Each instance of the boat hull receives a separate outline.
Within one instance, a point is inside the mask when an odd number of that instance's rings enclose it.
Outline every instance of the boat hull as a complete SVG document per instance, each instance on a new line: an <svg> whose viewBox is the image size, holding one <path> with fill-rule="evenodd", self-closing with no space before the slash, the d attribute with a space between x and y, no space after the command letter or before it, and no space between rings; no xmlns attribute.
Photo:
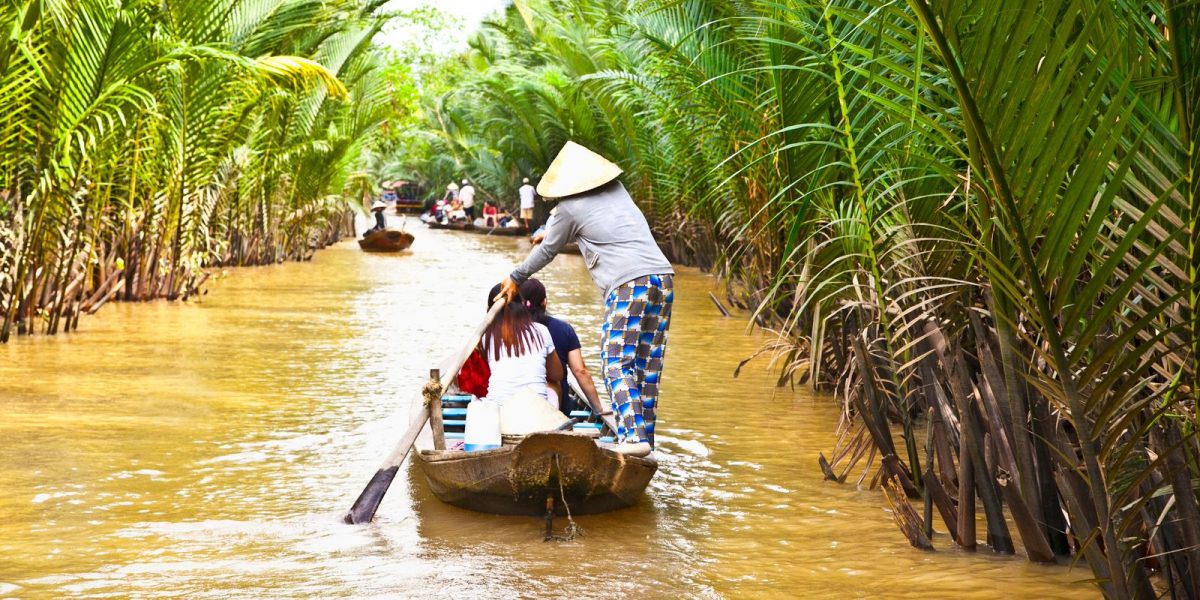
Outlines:
<svg viewBox="0 0 1200 600"><path fill-rule="evenodd" d="M479 512L514 515L545 515L548 498L553 498L556 514L593 514L629 507L638 501L658 468L654 458L625 456L599 446L586 434L562 432L544 432L529 435L516 444L492 450L474 452L425 450L418 453L416 461L435 496L448 504Z"/></svg>
<svg viewBox="0 0 1200 600"><path fill-rule="evenodd" d="M394 230L385 230L373 232L357 241L362 250L370 252L397 252L402 251L410 247L414 240L414 236L406 232Z"/></svg>
<svg viewBox="0 0 1200 600"><path fill-rule="evenodd" d="M426 222L427 226L432 229L459 230L469 231L476 229L472 223L461 222L459 223L449 223L445 224L434 221Z"/></svg>
<svg viewBox="0 0 1200 600"><path fill-rule="evenodd" d="M486 235L505 236L528 236L528 230L523 227L483 227L475 226L473 229L474 232Z"/></svg>
<svg viewBox="0 0 1200 600"><path fill-rule="evenodd" d="M424 204L421 202L404 202L398 201L394 207L394 212L397 214L420 214L424 212Z"/></svg>

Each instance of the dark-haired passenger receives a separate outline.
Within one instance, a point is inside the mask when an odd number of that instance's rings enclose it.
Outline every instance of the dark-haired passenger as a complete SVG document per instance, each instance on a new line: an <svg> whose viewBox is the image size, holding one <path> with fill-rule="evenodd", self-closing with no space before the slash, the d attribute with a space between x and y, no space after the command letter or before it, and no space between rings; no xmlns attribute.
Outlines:
<svg viewBox="0 0 1200 600"><path fill-rule="evenodd" d="M545 326L550 333L556 352L562 364L570 368L586 398L589 407L602 407L591 374L583 360L580 341L574 328L565 321L549 315L547 311L548 304L546 290L542 282L535 278L530 278L519 286L519 295L524 301L535 322ZM577 402L586 399L577 399L567 386L563 386L558 409L569 418L571 411L583 406L577 407Z"/></svg>
<svg viewBox="0 0 1200 600"><path fill-rule="evenodd" d="M518 296L504 306L486 329L481 341L481 348L490 370L487 398L501 404L518 395L529 393L535 394L557 410L559 406L558 390L564 374L562 364L556 352L552 336L546 326L535 321L523 298ZM489 302L499 294L500 286L496 285L488 295Z"/></svg>

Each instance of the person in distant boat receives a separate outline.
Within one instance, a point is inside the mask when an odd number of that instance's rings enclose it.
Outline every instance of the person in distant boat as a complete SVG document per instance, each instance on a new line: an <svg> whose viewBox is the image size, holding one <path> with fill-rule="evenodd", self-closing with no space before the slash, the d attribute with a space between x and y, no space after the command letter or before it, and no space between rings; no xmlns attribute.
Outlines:
<svg viewBox="0 0 1200 600"><path fill-rule="evenodd" d="M458 193L458 198L466 215L469 220L473 221L475 217L474 209L475 197L475 189L467 179L463 179L461 188Z"/></svg>
<svg viewBox="0 0 1200 600"><path fill-rule="evenodd" d="M485 201L483 208L483 226L489 228L498 226L499 210L494 204L489 201Z"/></svg>
<svg viewBox="0 0 1200 600"><path fill-rule="evenodd" d="M523 298L516 296L513 301L507 302L485 330L480 346L490 370L487 398L501 404L519 394L533 393L557 410L560 385L563 378L563 367L555 348L552 336L547 327L535 321ZM498 283L488 294L488 304L501 292Z"/></svg>
<svg viewBox="0 0 1200 600"><path fill-rule="evenodd" d="M618 166L578 144L567 141L537 186L537 193L546 199L558 199L557 209L547 223L544 238L532 239L538 244L526 259L502 282L501 291L507 299L518 296L518 286L546 266L567 243L577 242L594 283L604 292L605 317L601 330L601 362L606 386L618 417L618 452L643 456L653 450L656 411L673 301L673 269L653 238L647 221L617 177L623 172Z"/></svg>
<svg viewBox="0 0 1200 600"><path fill-rule="evenodd" d="M523 185L518 189L520 200L520 217L527 230L532 230L531 224L534 216L535 196L535 188L531 185L528 177L523 178Z"/></svg>
<svg viewBox="0 0 1200 600"><path fill-rule="evenodd" d="M387 205L383 202L379 200L372 202L371 211L374 217L375 225L364 233L364 237L372 233L386 229L386 217L384 213Z"/></svg>
<svg viewBox="0 0 1200 600"><path fill-rule="evenodd" d="M445 218L442 223L445 223L461 222L467 219L467 215L460 200L456 198L451 200L449 205L445 212Z"/></svg>
<svg viewBox="0 0 1200 600"><path fill-rule="evenodd" d="M429 210L428 215L422 217L422 220L427 222L431 221L440 223L446 221L450 202L457 197L459 188L456 183L452 182L447 185L446 190L442 198L435 201Z"/></svg>
<svg viewBox="0 0 1200 600"><path fill-rule="evenodd" d="M382 199L385 204L391 206L395 204L398 197L394 188L395 183L391 181L385 181L380 185L383 191L382 195Z"/></svg>
<svg viewBox="0 0 1200 600"><path fill-rule="evenodd" d="M586 399L577 399L569 387L564 384L558 407L561 412L569 417L572 410L588 407L602 407L590 372L583 359L580 342L575 330L570 324L547 313L547 296L545 286L537 278L530 278L519 286L519 293L533 317L534 321L545 326L550 333L560 361L574 375ZM586 406L577 406L577 401L587 401Z"/></svg>

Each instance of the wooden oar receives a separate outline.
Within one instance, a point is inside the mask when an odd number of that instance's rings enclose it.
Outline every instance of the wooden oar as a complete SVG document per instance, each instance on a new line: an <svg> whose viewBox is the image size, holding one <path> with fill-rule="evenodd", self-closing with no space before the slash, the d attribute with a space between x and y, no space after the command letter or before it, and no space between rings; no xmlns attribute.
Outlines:
<svg viewBox="0 0 1200 600"><path fill-rule="evenodd" d="M384 461L343 519L347 524L359 524L371 521L404 460L430 415L428 406L424 403L424 399L419 395L416 401L422 406L410 422L408 430ZM474 331L466 344L461 347L456 354L450 356L442 362L440 384L443 390L450 385L467 359L477 346L484 331L505 304L503 297L498 297L483 320Z"/></svg>
<svg viewBox="0 0 1200 600"><path fill-rule="evenodd" d="M614 436L618 433L615 421L612 415L608 415L602 414L605 412L602 401L599 402L600 405L593 404L590 399L581 389L578 382L572 373L568 369L567 376L568 383L574 394L588 402L594 412L610 430Z"/></svg>

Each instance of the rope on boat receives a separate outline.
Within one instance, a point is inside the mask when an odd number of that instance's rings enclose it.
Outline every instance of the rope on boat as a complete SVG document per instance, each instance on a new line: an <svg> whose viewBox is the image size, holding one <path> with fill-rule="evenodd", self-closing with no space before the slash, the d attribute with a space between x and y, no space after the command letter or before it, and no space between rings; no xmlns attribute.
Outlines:
<svg viewBox="0 0 1200 600"><path fill-rule="evenodd" d="M547 535L543 541L571 541L584 535L583 529L573 520L568 503L565 496L565 491L562 482L562 473L560 457L555 453L555 459L558 472L557 480L560 493L560 497L568 520L568 524L564 531L564 535L560 536L556 535Z"/></svg>
<svg viewBox="0 0 1200 600"><path fill-rule="evenodd" d="M443 391L439 381L435 380L430 380L423 386L422 391L425 406L430 406L433 402L435 400L441 396Z"/></svg>

